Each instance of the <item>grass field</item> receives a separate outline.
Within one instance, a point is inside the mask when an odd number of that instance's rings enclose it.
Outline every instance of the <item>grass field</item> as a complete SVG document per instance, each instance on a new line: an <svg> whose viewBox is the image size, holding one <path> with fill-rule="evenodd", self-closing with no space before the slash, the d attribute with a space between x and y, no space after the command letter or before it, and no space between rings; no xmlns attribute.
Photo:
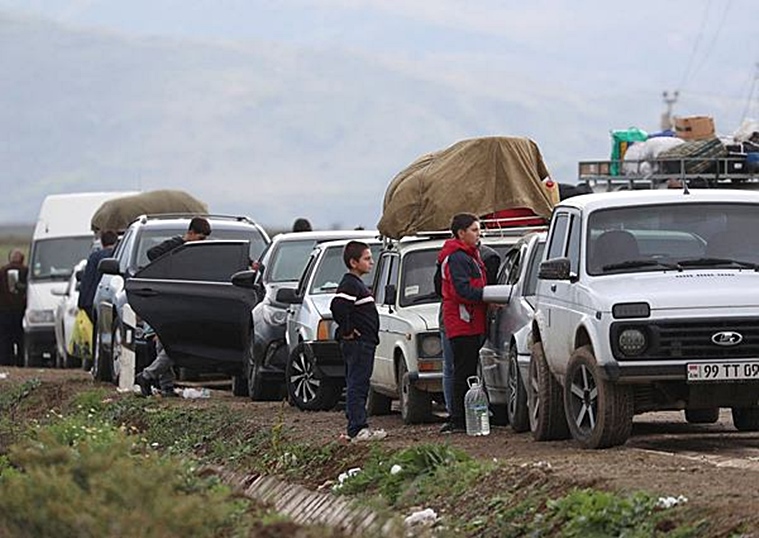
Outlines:
<svg viewBox="0 0 759 538"><path fill-rule="evenodd" d="M13 249L18 248L22 250L25 254L26 260L28 262L29 249L32 235L32 228L21 226L0 226L0 266L7 264L9 254Z"/></svg>

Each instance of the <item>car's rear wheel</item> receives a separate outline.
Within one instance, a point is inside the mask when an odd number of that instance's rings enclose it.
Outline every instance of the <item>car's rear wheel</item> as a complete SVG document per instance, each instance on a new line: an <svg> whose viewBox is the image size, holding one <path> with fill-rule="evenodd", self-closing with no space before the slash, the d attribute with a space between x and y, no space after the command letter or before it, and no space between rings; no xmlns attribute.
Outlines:
<svg viewBox="0 0 759 538"><path fill-rule="evenodd" d="M562 388L551 373L545 358L542 343L537 342L533 345L530 363L530 394L528 399L529 405L530 427L535 440L541 441L565 439L569 437L569 432L563 407L562 396Z"/></svg>
<svg viewBox="0 0 759 538"><path fill-rule="evenodd" d="M249 395L249 390L248 377L244 373L232 376L232 392L234 396L244 397Z"/></svg>
<svg viewBox="0 0 759 538"><path fill-rule="evenodd" d="M499 425L508 425L508 417L506 404L497 404L493 403L488 392L487 385L484 378L481 361L480 363L478 358L477 375L480 381L480 386L485 393L489 404L489 408L491 416L489 420L490 424Z"/></svg>
<svg viewBox="0 0 759 538"><path fill-rule="evenodd" d="M571 434L584 448L597 449L625 444L631 433L634 410L633 394L630 387L613 383L603 378L596 360L589 346L583 346L574 351L567 366L564 405L566 412L566 418Z"/></svg>
<svg viewBox="0 0 759 538"><path fill-rule="evenodd" d="M387 415L391 413L392 398L378 392L370 387L367 398L367 405L366 403L367 412L370 416Z"/></svg>
<svg viewBox="0 0 759 538"><path fill-rule="evenodd" d="M733 421L735 428L740 431L749 432L759 431L759 406L751 406L753 407L733 408L731 409Z"/></svg>
<svg viewBox="0 0 759 538"><path fill-rule="evenodd" d="M709 424L716 423L719 418L719 413L720 409L716 407L712 408L700 409L685 409L684 414L687 422L693 424Z"/></svg>
<svg viewBox="0 0 759 538"><path fill-rule="evenodd" d="M320 379L316 377L313 352L306 343L299 343L290 355L286 369L286 382L289 398L301 410L330 410L336 405L342 392L339 384L334 379Z"/></svg>
<svg viewBox="0 0 759 538"><path fill-rule="evenodd" d="M507 380L507 408L508 420L513 430L518 433L525 432L530 429L526 389L520 375L517 350L515 344L512 344L509 354L509 358Z"/></svg>
<svg viewBox="0 0 759 538"><path fill-rule="evenodd" d="M254 352L253 335L251 334L249 345L246 354L246 366L248 389L247 395L254 401L271 401L280 399L282 395L282 388L280 383L272 380L265 380L261 372L261 362Z"/></svg>
<svg viewBox="0 0 759 538"><path fill-rule="evenodd" d="M402 419L405 424L412 424L423 423L430 420L432 412L432 400L430 394L419 389L412 383L406 365L405 360L402 356L399 361L397 373L397 381L399 389L399 396Z"/></svg>

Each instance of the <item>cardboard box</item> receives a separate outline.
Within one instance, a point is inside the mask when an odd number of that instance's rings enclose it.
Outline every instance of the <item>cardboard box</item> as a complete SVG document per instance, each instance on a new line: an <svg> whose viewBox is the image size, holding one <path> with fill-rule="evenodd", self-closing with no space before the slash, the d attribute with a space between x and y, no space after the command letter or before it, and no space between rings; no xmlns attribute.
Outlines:
<svg viewBox="0 0 759 538"><path fill-rule="evenodd" d="M675 129L677 137L686 140L702 140L716 137L713 118L709 116L690 116L688 117L674 117Z"/></svg>

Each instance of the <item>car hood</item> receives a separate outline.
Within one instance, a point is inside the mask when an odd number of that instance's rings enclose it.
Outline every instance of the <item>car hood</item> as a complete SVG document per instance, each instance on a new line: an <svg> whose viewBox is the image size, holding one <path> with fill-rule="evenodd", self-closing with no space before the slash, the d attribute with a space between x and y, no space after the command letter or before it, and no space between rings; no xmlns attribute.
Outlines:
<svg viewBox="0 0 759 538"><path fill-rule="evenodd" d="M330 294L310 295L309 299L319 314L323 318L331 318L332 316L330 308L330 304L332 300L336 295L331 293Z"/></svg>
<svg viewBox="0 0 759 538"><path fill-rule="evenodd" d="M62 281L47 281L41 282L37 281L27 286L27 307L36 310L54 310L61 301L62 296L53 294L54 289L60 292L65 291L68 282Z"/></svg>
<svg viewBox="0 0 759 538"><path fill-rule="evenodd" d="M688 270L680 272L671 271L665 272L613 275L594 278L591 286L582 288L591 296L589 304L599 305L601 311L611 311L613 304L631 302L647 302L652 310L715 309L723 308L730 310L759 308L759 272L744 270Z"/></svg>
<svg viewBox="0 0 759 538"><path fill-rule="evenodd" d="M406 318L414 327L417 332L428 331L439 331L439 315L440 303L432 303L430 304L425 304L412 306L403 308Z"/></svg>

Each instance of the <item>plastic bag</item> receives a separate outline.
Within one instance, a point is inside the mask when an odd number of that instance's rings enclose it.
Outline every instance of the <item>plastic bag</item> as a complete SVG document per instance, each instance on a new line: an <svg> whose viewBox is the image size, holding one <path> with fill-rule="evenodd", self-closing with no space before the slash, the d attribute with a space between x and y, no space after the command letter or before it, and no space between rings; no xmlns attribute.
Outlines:
<svg viewBox="0 0 759 538"><path fill-rule="evenodd" d="M84 309L79 309L76 316L71 338L68 347L68 353L73 356L85 360L92 359L92 347L93 325Z"/></svg>

